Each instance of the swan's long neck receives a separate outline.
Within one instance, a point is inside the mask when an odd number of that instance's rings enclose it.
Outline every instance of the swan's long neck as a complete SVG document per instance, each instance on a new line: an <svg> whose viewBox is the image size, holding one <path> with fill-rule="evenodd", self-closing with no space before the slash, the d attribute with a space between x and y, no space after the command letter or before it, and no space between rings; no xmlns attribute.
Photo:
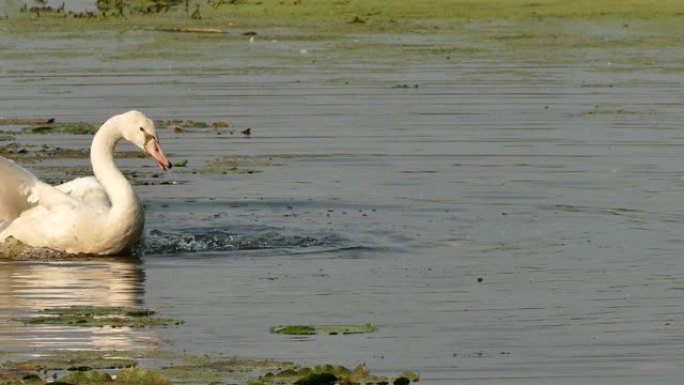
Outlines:
<svg viewBox="0 0 684 385"><path fill-rule="evenodd" d="M107 220L115 222L119 225L125 225L126 219L137 217L140 210L140 204L136 194L131 185L115 164L113 155L115 146L122 137L121 131L115 119L111 119L102 125L94 137L91 148L90 156L94 174L105 190L111 203L111 208Z"/></svg>

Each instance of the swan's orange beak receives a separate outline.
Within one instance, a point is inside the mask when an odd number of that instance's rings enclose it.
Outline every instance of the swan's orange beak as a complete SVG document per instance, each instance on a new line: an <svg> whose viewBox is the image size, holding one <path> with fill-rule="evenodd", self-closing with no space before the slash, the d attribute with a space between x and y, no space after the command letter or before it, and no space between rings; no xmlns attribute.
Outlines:
<svg viewBox="0 0 684 385"><path fill-rule="evenodd" d="M172 164L165 156L157 139L148 140L145 144L145 149L148 154L156 161L161 170L166 171L172 168Z"/></svg>

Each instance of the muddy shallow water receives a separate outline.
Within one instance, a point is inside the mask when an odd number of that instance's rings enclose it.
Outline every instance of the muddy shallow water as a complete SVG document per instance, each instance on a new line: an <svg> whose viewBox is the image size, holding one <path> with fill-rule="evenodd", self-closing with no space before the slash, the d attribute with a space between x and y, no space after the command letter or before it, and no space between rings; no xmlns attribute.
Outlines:
<svg viewBox="0 0 684 385"><path fill-rule="evenodd" d="M201 167L216 157L246 155L274 161L251 174L191 173L179 168L166 177L176 184L137 186L148 212L142 258L77 261L0 263L0 351L58 348L139 349L162 345L171 349L285 359L308 363L332 362L352 366L363 360L378 373L420 372L424 384L673 383L683 375L681 353L684 343L684 315L682 311L684 220L678 208L684 188L682 161L682 66L675 49L642 47L507 47L491 40L476 40L489 29L509 32L506 26L474 27L473 35L345 36L352 53L339 52L333 43L206 38L179 43L191 52L145 53L161 39L155 31L35 37L0 35L0 117L54 117L61 121L100 121L122 109L139 108L155 119L228 120L236 132L175 133L170 127L159 131L165 150L173 160L187 159L189 167ZM12 319L45 307L74 304L143 305L187 323L167 329L77 329L20 325ZM268 333L270 327L284 323L341 324L375 322L378 332L358 335L290 337ZM88 148L89 136L20 134L19 143ZM123 168L154 171L150 159L119 159ZM39 175L60 159L27 165ZM616 35L614 28L593 27L596 34ZM367 56L380 41L386 49ZM48 67L36 52L52 58ZM251 127L251 138L237 131Z"/></svg>

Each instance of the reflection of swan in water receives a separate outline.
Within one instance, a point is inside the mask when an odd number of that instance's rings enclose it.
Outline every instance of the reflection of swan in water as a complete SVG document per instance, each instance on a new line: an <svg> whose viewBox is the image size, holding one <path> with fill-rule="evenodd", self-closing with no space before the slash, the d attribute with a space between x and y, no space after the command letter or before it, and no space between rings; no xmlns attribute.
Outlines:
<svg viewBox="0 0 684 385"><path fill-rule="evenodd" d="M144 330L124 328L86 328L19 324L12 319L19 317L32 316L44 308L77 305L110 306L141 306L144 292L144 272L139 260L118 258L114 259L28 262L0 261L0 350L25 350L29 348L43 349L47 348L110 349L129 349L155 342L156 338L148 329Z"/></svg>
<svg viewBox="0 0 684 385"><path fill-rule="evenodd" d="M90 156L95 177L80 178L58 186L48 185L20 166L10 160L0 157L0 242L11 236L25 244L35 247L44 247L74 253L84 253L110 255L128 251L136 244L143 230L144 215L141 203L131 185L114 163L113 152L116 145L122 138L127 139L154 158L162 170L168 170L172 166L161 150L153 122L139 111L130 111L110 118L103 124L93 138Z"/></svg>

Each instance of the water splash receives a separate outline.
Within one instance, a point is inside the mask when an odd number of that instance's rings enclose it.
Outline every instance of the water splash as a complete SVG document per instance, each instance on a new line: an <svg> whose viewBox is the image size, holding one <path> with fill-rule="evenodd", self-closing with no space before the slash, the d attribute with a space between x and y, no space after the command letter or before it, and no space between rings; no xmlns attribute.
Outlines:
<svg viewBox="0 0 684 385"><path fill-rule="evenodd" d="M216 251L248 250L286 248L337 247L346 241L339 236L332 234L318 236L309 236L283 233L270 228L259 228L240 228L241 232L227 229L193 229L182 232L153 230L147 234L142 245L142 254L149 254L168 253L172 254L193 252Z"/></svg>

